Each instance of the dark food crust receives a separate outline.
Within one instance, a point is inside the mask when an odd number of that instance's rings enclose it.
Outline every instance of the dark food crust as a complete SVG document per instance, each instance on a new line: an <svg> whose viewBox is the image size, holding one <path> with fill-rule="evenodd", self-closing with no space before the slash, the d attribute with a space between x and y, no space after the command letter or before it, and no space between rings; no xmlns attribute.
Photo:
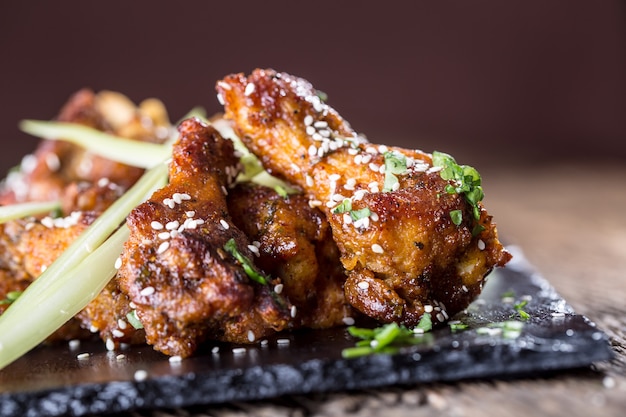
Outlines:
<svg viewBox="0 0 626 417"><path fill-rule="evenodd" d="M320 100L316 90L306 80L271 70L256 70L248 77L242 74L230 75L217 83L217 91L225 105L225 117L234 121L237 131L248 148L258 156L269 171L302 188L310 199L324 211L330 223L334 238L341 252L341 260L348 273L345 289L346 298L356 309L380 321L416 325L424 313L430 313L440 321L466 307L481 291L484 278L493 267L503 265L511 258L498 241L495 225L481 205L479 222L486 230L472 237L473 222L471 208L462 196L445 192L447 183L432 167L431 155L422 152L370 144L358 136L336 111ZM399 188L391 192L381 192L386 177L379 168L385 165L384 154L390 151L404 155L411 163L406 172L398 176ZM369 208L374 215L357 226L343 213L333 212L345 198L350 198L353 210ZM453 210L460 210L464 213L462 225L456 227L448 214Z"/></svg>

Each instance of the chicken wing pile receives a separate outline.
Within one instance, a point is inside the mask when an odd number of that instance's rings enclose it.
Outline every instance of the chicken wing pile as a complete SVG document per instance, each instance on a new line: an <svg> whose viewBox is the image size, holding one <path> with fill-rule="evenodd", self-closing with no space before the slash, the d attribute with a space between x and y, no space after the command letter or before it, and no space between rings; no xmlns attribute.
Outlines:
<svg viewBox="0 0 626 417"><path fill-rule="evenodd" d="M464 188L462 180L447 175L460 167L447 155L443 164L434 154L371 143L355 132L306 80L271 70L255 70L251 75L232 74L217 82L218 99L224 105L224 117L267 172L300 192L288 194L280 189L241 180L240 152L210 122L192 118L180 122L169 168L169 183L129 213L126 223L131 235L124 246L117 275L74 320L72 330L58 337L82 337L85 330L98 333L111 351L126 343L148 343L164 354L188 357L208 340L250 344L281 331L308 328L318 329L351 324L360 317L415 326L424 315L431 315L435 322L442 322L469 305L479 295L486 276L493 268L503 266L511 257L498 240L495 224L483 206L479 177ZM64 202L60 217L9 221L0 228L0 300L11 291L22 290L122 193L138 179L143 170L109 161L64 142L44 141L16 175L8 178L0 198L2 204L60 198ZM111 92L100 96L85 90L76 94L61 112L59 119L83 124L137 140L162 143L169 134L167 114L155 101L135 108Z"/></svg>

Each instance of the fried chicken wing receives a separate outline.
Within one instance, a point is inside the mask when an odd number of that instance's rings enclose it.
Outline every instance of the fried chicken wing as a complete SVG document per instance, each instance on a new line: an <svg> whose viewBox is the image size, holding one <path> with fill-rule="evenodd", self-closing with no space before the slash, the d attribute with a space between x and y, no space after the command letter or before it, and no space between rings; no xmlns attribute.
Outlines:
<svg viewBox="0 0 626 417"><path fill-rule="evenodd" d="M287 327L290 317L290 306L284 298L272 290L279 281L258 282L253 279L261 274L252 263L254 256L250 250L248 238L235 226L230 217L226 201L227 188L233 181L238 172L232 142L222 138L216 130L195 119L188 119L179 126L180 136L173 149L169 184L154 193L150 199L133 210L126 221L131 233L126 243L118 276L120 288L128 295L145 330L147 342L159 351L171 355L189 356L207 338L232 342L247 343Z"/></svg>
<svg viewBox="0 0 626 417"><path fill-rule="evenodd" d="M345 300L343 285L345 278L344 270L339 260L339 251L332 238L329 224L322 212L309 206L308 199L302 195L291 195L284 197L267 187L249 184L240 184L230 192L228 198L228 207L234 223L249 237L258 252L256 264L269 275L281 278L283 286L282 292L297 309L297 313L293 319L291 327L326 328L341 325L355 316L355 312Z"/></svg>
<svg viewBox="0 0 626 417"><path fill-rule="evenodd" d="M74 183L87 183L92 184L104 179L124 190L131 186L143 173L143 169L115 162L93 154L76 145L67 142L47 139L41 141L33 153L24 157L19 169L10 173L7 177L0 192L0 205L31 201L47 201L62 198L66 188ZM133 140L161 143L167 139L169 134L169 122L165 108L155 100L147 100L137 107L127 98L121 94L107 91L96 93L86 88L72 95L57 117L57 121L77 123Z"/></svg>
<svg viewBox="0 0 626 417"><path fill-rule="evenodd" d="M321 208L327 217L340 252L342 264L348 272L345 288L346 299L358 310L383 322L398 322L414 326L426 312L441 321L467 306L480 293L484 278L493 267L504 265L510 257L498 240L495 224L480 203L475 207L478 219L474 219L473 208L462 194L447 192L451 181L443 179L433 164L431 154L371 143L358 135L336 111L321 100L317 91L305 80L271 70L256 70L248 77L242 74L230 75L217 83L218 96L225 107L225 117L234 121L238 133L248 148L258 156L268 171L302 188L310 200L310 204ZM462 214L462 219L457 226L450 213Z"/></svg>

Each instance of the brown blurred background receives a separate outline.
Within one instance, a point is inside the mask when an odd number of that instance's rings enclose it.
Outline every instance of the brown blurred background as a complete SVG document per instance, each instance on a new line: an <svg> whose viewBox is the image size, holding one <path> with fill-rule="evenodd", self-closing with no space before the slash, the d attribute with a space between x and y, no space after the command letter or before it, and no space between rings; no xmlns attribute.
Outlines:
<svg viewBox="0 0 626 417"><path fill-rule="evenodd" d="M219 110L213 87L216 80L231 72L248 72L256 67L269 67L303 76L329 95L329 103L341 112L355 128L374 141L453 153L461 163L506 165L592 159L620 164L626 161L626 7L623 1L554 0L537 2L492 0L448 2L293 2L199 2L118 1L0 2L0 119L4 148L0 155L0 170L5 171L35 146L38 141L19 132L16 124L22 118L51 119L71 93L82 87L117 90L137 101L153 96L164 100L174 121L195 105L205 106L211 113Z"/></svg>

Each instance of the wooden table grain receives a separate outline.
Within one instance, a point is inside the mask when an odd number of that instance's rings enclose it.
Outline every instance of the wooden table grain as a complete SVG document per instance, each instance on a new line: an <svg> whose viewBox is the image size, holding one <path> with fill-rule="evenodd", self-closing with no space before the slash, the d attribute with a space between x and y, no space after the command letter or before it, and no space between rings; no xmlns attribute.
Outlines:
<svg viewBox="0 0 626 417"><path fill-rule="evenodd" d="M509 243L519 246L533 265L579 313L587 316L609 335L615 358L609 362L593 364L590 368L511 380L474 380L461 382L389 387L365 391L289 396L269 400L208 406L198 406L173 410L153 410L128 413L123 416L177 417L302 416L437 416L467 417L491 415L501 416L626 416L626 164L608 164L584 161L541 166L494 167L481 169L484 179L487 206L496 219L501 234Z"/></svg>

